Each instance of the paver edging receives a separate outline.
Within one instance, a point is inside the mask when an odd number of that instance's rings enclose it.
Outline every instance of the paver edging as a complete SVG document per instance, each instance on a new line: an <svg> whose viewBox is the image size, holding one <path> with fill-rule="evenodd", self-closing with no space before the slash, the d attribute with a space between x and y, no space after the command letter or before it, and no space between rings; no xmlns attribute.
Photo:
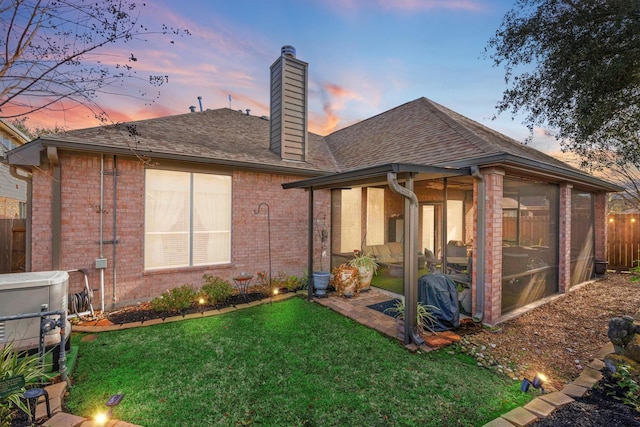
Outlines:
<svg viewBox="0 0 640 427"><path fill-rule="evenodd" d="M290 292L271 297L268 297L261 300L235 306L231 306L220 309L209 310L191 314L174 316L163 319L153 319L142 322L136 322L113 325L104 325L100 326L94 325L72 325L72 332L92 333L96 333L151 326L167 323L171 323L179 321L214 316L236 311L246 308L254 307L260 305L274 303L283 301L306 294L306 291Z"/></svg>
<svg viewBox="0 0 640 427"><path fill-rule="evenodd" d="M596 358L581 372L580 376L573 381L567 384L561 391L544 394L533 400L523 407L519 407L500 417L487 423L482 427L497 427L513 425L518 426L528 424L519 424L520 419L514 417L514 414L526 418L524 413L520 409L528 412L538 419L543 418L549 415L559 408L574 401L573 397L582 397L591 388L602 379L601 369L604 367L603 357L614 351L611 343L608 343L596 354ZM542 416L531 411L527 407L538 398L555 408L546 415ZM501 419L508 422L510 424L503 424Z"/></svg>

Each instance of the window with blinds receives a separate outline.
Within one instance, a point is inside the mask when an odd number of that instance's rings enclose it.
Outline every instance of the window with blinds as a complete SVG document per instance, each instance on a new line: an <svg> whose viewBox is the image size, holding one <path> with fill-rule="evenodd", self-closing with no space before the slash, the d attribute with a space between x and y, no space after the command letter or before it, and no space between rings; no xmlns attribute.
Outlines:
<svg viewBox="0 0 640 427"><path fill-rule="evenodd" d="M145 270L229 263L231 254L231 176L148 169L146 173L145 216Z"/></svg>

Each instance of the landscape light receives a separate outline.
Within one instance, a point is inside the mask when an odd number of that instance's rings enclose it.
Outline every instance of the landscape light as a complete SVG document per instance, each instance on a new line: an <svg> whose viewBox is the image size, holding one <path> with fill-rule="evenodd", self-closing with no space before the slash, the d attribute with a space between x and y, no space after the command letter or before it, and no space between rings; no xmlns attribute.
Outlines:
<svg viewBox="0 0 640 427"><path fill-rule="evenodd" d="M107 423L107 421L111 418L113 409L116 406L120 404L125 394L115 394L110 397L106 403L109 409L106 413L102 412L97 414L94 418L95 422L99 425L103 425Z"/></svg>
<svg viewBox="0 0 640 427"><path fill-rule="evenodd" d="M106 413L104 412L100 412L102 413L98 413L94 418L94 421L99 425L104 425L108 421L108 417Z"/></svg>
<svg viewBox="0 0 640 427"><path fill-rule="evenodd" d="M532 385L536 389L540 389L541 393L545 393L543 385L547 378L544 374L538 373L532 381L526 378L524 378L521 384L520 390L523 392L527 392Z"/></svg>

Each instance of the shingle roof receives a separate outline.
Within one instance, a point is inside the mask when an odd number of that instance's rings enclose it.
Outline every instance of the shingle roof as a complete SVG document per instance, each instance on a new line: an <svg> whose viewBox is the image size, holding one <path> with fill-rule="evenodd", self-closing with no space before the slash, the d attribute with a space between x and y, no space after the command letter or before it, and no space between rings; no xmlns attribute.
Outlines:
<svg viewBox="0 0 640 427"><path fill-rule="evenodd" d="M570 168L567 164L482 125L426 98L422 97L333 133L325 138L342 171L389 163L411 163L438 166L462 165L466 159L471 165L473 160L497 154L508 154L538 161L559 167Z"/></svg>
<svg viewBox="0 0 640 427"><path fill-rule="evenodd" d="M295 162L283 160L269 149L269 119L249 115L226 108L72 131L63 134L49 135L9 152L9 161L15 164L29 165L29 161L39 159L38 151L44 146L51 145L66 149L137 154L153 158L163 158L312 176L324 176L328 174L366 169L375 166L393 164L409 164L440 167L466 167L508 162L530 170L544 169L558 176L566 176L577 182L590 182L597 187L617 191L610 184L590 176L556 159L480 124L426 98L422 97L325 136L308 133L308 154L306 162Z"/></svg>
<svg viewBox="0 0 640 427"><path fill-rule="evenodd" d="M222 108L121 124L69 131L62 134L48 135L42 138L43 144L73 146L79 149L109 150L120 149L151 157L165 157L196 161L216 162L258 167L273 167L288 169L293 173L297 171L318 174L337 171L337 166L322 137L309 132L309 152L306 163L285 161L269 149L269 119L249 115L226 108Z"/></svg>

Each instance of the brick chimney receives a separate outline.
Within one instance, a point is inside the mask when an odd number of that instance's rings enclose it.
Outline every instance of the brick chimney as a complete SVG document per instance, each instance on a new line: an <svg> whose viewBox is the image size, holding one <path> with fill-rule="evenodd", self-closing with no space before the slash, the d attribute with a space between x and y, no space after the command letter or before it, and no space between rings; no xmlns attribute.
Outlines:
<svg viewBox="0 0 640 427"><path fill-rule="evenodd" d="M277 154L284 160L305 162L308 149L307 120L308 64L295 58L295 47L286 45L281 48L281 56L271 65L270 135L270 149Z"/></svg>

